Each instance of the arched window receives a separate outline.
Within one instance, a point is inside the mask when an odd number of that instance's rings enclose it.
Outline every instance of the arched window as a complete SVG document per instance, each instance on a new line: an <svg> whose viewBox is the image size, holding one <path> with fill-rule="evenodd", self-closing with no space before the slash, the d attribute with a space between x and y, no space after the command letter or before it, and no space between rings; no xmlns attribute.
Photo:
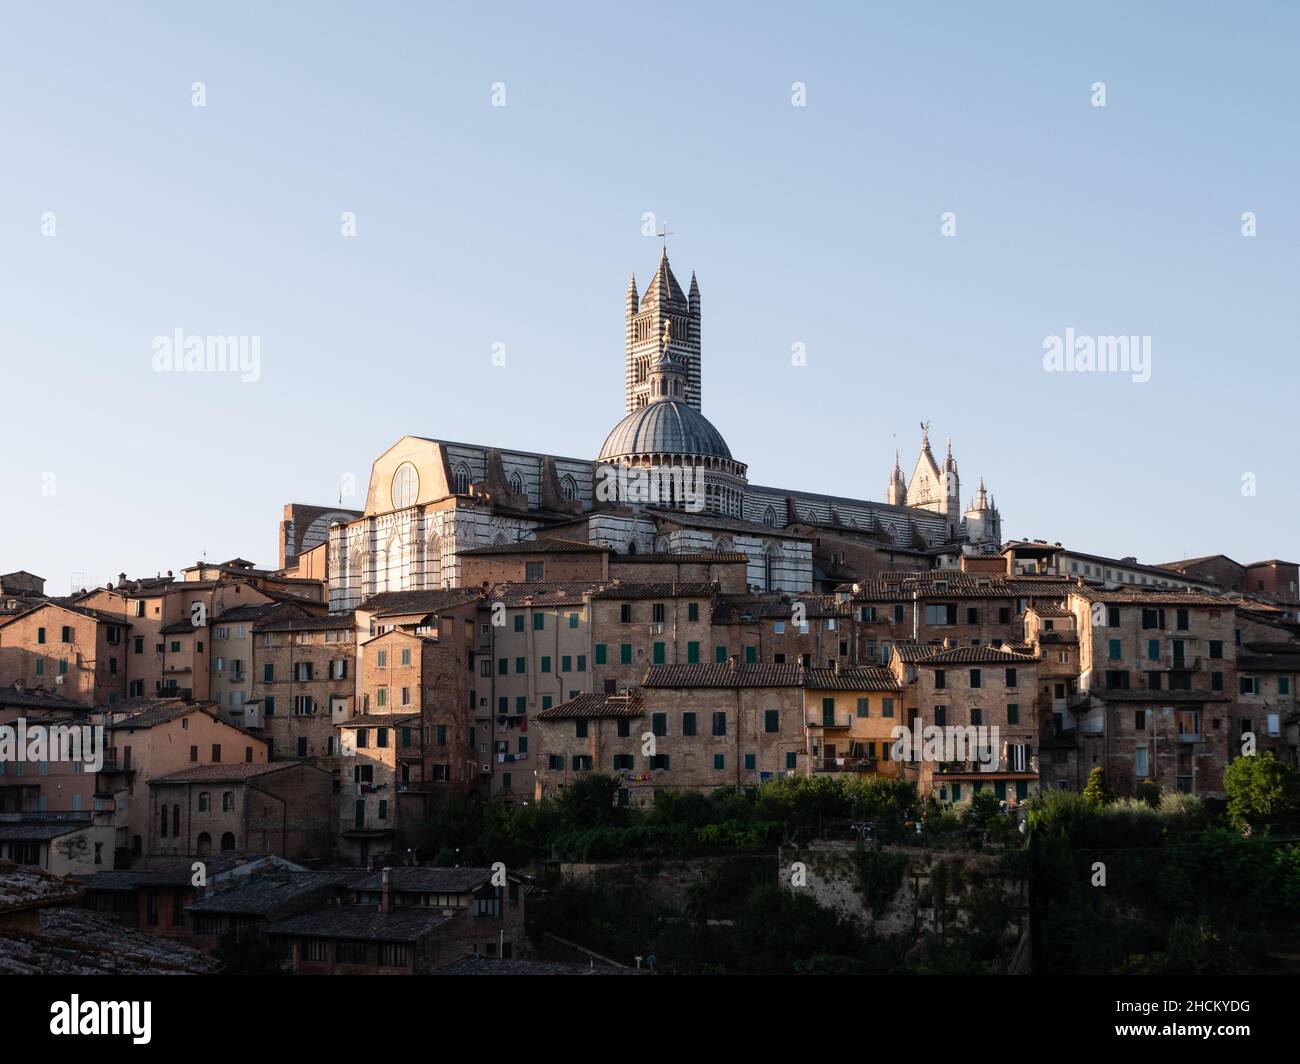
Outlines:
<svg viewBox="0 0 1300 1064"><path fill-rule="evenodd" d="M202 813L209 812L211 807L211 796L210 792L200 792L198 799L198 811Z"/></svg>
<svg viewBox="0 0 1300 1064"><path fill-rule="evenodd" d="M453 475L453 492L456 494L468 494L471 481L470 478L470 472L467 465L460 463L456 468Z"/></svg>
<svg viewBox="0 0 1300 1064"><path fill-rule="evenodd" d="M771 506L768 506L764 515L763 524L769 527L777 527L777 517L775 509Z"/></svg>
<svg viewBox="0 0 1300 1064"><path fill-rule="evenodd" d="M524 494L525 491L523 479L517 470L512 470L509 475L508 482L510 491L515 494Z"/></svg>
<svg viewBox="0 0 1300 1064"><path fill-rule="evenodd" d="M633 555L637 554L637 546L635 540L629 540L626 554Z"/></svg>
<svg viewBox="0 0 1300 1064"><path fill-rule="evenodd" d="M764 555L764 571L765 589L769 591L777 590L776 585L775 563L779 555L778 548L774 545L769 545Z"/></svg>
<svg viewBox="0 0 1300 1064"><path fill-rule="evenodd" d="M224 852L233 851L235 848L235 835L229 831L222 834L220 849Z"/></svg>
<svg viewBox="0 0 1300 1064"><path fill-rule="evenodd" d="M419 487L419 478L415 466L409 462L404 462L399 467L394 475L391 485L391 495L394 509L403 509L414 504L418 495Z"/></svg>
<svg viewBox="0 0 1300 1064"><path fill-rule="evenodd" d="M212 851L212 844L210 835L206 832L201 832L198 836L196 842L196 854L199 856L209 856Z"/></svg>
<svg viewBox="0 0 1300 1064"><path fill-rule="evenodd" d="M167 807L164 805L160 807L159 828L159 838L165 838L168 834L168 824Z"/></svg>
<svg viewBox="0 0 1300 1064"><path fill-rule="evenodd" d="M180 807L178 803L172 806L172 835L179 838L180 832Z"/></svg>
<svg viewBox="0 0 1300 1064"><path fill-rule="evenodd" d="M578 490L576 482L571 475L566 474L560 481L561 494L564 499L574 501L578 500Z"/></svg>
<svg viewBox="0 0 1300 1064"><path fill-rule="evenodd" d="M235 800L233 791L225 791L222 796L222 812L229 812L233 811L235 807Z"/></svg>

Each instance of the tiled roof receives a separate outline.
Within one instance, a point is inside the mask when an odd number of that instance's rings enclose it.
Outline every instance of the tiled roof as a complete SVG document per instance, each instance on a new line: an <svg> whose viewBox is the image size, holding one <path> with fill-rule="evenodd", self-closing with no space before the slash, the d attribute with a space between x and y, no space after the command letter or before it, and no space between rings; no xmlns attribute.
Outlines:
<svg viewBox="0 0 1300 1064"><path fill-rule="evenodd" d="M602 554L613 553L612 548L606 546L573 540L553 539L548 538L496 545L471 548L459 551L460 556L518 555L540 553L579 553Z"/></svg>
<svg viewBox="0 0 1300 1064"><path fill-rule="evenodd" d="M91 821L88 815L86 819L80 819L59 821L41 820L0 823L0 840L11 841L45 841L91 827Z"/></svg>
<svg viewBox="0 0 1300 1064"><path fill-rule="evenodd" d="M127 975L150 974L184 975L213 973L219 966L218 962L187 945L126 926L109 915L69 905L62 905L41 911L39 935L0 934L0 974L59 975Z"/></svg>
<svg viewBox="0 0 1300 1064"><path fill-rule="evenodd" d="M18 689L14 687L0 687L0 706L58 709L76 713L87 713L91 711L91 707L66 699L41 689Z"/></svg>
<svg viewBox="0 0 1300 1064"><path fill-rule="evenodd" d="M355 612L349 611L345 613L329 614L318 617L297 617L272 619L256 623L253 630L260 632L279 631L315 631L337 629L351 629L355 623Z"/></svg>
<svg viewBox="0 0 1300 1064"><path fill-rule="evenodd" d="M458 607L477 601L480 596L476 589L453 588L397 592L385 592L374 595L364 601L358 609L381 616L390 616L423 613L433 613Z"/></svg>
<svg viewBox="0 0 1300 1064"><path fill-rule="evenodd" d="M1029 608L1033 609L1038 616L1043 617L1074 617L1073 612L1060 605L1053 603L1034 603Z"/></svg>
<svg viewBox="0 0 1300 1064"><path fill-rule="evenodd" d="M472 891L489 882L493 874L492 868L467 866L463 867L394 867L389 869L393 890L397 892L414 893L459 893ZM352 888L358 891L377 891L381 889L383 872L371 874L354 882Z"/></svg>
<svg viewBox="0 0 1300 1064"><path fill-rule="evenodd" d="M645 583L614 583L591 593L592 599L631 599L688 597L693 598L711 598L718 592L719 584L711 582L647 582Z"/></svg>
<svg viewBox="0 0 1300 1064"><path fill-rule="evenodd" d="M296 760L282 762L258 763L243 762L196 766L150 780L150 785L168 783L232 782L246 781L255 777L276 772L302 764Z"/></svg>
<svg viewBox="0 0 1300 1064"><path fill-rule="evenodd" d="M70 903L81 896L81 888L73 881L67 880L37 868L17 865L9 860L0 860L0 913Z"/></svg>
<svg viewBox="0 0 1300 1064"><path fill-rule="evenodd" d="M199 704L185 702L179 698L165 698L147 699L135 704L124 703L114 708L114 715L125 713L126 715L108 725L108 730L121 729L145 729L160 725L194 712L207 712L211 717L216 715Z"/></svg>
<svg viewBox="0 0 1300 1064"><path fill-rule="evenodd" d="M1289 653L1281 653L1273 652L1261 654L1253 653L1239 653L1237 657L1238 670L1280 671L1300 671L1300 648L1296 648Z"/></svg>
<svg viewBox="0 0 1300 1064"><path fill-rule="evenodd" d="M506 607L576 605L583 603L583 596L606 586L606 582L596 581L558 581L554 582L510 582L493 585L484 593L482 605L488 606L501 601Z"/></svg>
<svg viewBox="0 0 1300 1064"><path fill-rule="evenodd" d="M634 717L643 716L643 700L639 694L615 695L597 693L593 694L583 694L553 707L534 714L534 719L544 721L574 719L592 719Z"/></svg>
<svg viewBox="0 0 1300 1064"><path fill-rule="evenodd" d="M696 513L657 509L647 507L644 512L655 519L687 528L695 527L721 529L770 538L783 538L801 540L808 540L809 536L736 518L702 512Z"/></svg>
<svg viewBox="0 0 1300 1064"><path fill-rule="evenodd" d="M935 648L932 654L918 660L918 664L927 665L962 664L1031 664L1037 661L1036 657L1019 654L989 646L947 648Z"/></svg>
<svg viewBox="0 0 1300 1064"><path fill-rule="evenodd" d="M191 885L193 873L187 865L165 870L144 870L104 871L80 876L79 880L87 891L122 893L135 891L143 887L185 887Z"/></svg>
<svg viewBox="0 0 1300 1064"><path fill-rule="evenodd" d="M677 564L748 563L748 555L738 552L719 552L717 553L687 553L683 554L661 553L631 554L618 554L611 558L611 563L622 564Z"/></svg>
<svg viewBox="0 0 1300 1064"><path fill-rule="evenodd" d="M1221 597L1197 592L1175 589L1162 590L1125 587L1109 590L1084 585L1072 588L1073 593L1095 602L1158 606L1231 608L1232 603Z"/></svg>
<svg viewBox="0 0 1300 1064"><path fill-rule="evenodd" d="M803 671L803 685L805 689L891 691L898 689L899 684L893 673L887 669L879 667L850 667L837 670L826 668L811 668Z"/></svg>
<svg viewBox="0 0 1300 1064"><path fill-rule="evenodd" d="M739 664L732 668L728 663L714 664L651 666L641 686L648 688L745 688L798 687L802 685L802 667L795 664Z"/></svg>
<svg viewBox="0 0 1300 1064"><path fill-rule="evenodd" d="M903 663L915 663L924 660L937 650L943 648L914 642L895 642L893 646L894 651Z"/></svg>
<svg viewBox="0 0 1300 1064"><path fill-rule="evenodd" d="M328 906L272 923L266 927L265 933L274 936L295 936L328 937L349 940L412 943L417 942L442 925L450 923L452 918L442 916L440 910L409 906L395 907L390 913L381 913L374 905Z"/></svg>
<svg viewBox="0 0 1300 1064"><path fill-rule="evenodd" d="M186 912L198 912L265 916L281 906L338 888L349 886L365 873L357 871L305 871L301 872L278 872L266 875L255 875L237 880L234 885L218 889L198 901L186 905Z"/></svg>

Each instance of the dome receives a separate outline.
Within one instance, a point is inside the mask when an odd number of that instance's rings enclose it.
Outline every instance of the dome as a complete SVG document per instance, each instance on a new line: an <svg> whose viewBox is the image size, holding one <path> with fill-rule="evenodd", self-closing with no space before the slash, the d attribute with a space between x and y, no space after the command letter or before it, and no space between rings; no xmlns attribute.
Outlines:
<svg viewBox="0 0 1300 1064"><path fill-rule="evenodd" d="M714 457L732 460L732 455L723 437L707 418L683 401L661 399L651 402L623 418L609 434L597 458L602 461L623 456L653 454L681 454Z"/></svg>

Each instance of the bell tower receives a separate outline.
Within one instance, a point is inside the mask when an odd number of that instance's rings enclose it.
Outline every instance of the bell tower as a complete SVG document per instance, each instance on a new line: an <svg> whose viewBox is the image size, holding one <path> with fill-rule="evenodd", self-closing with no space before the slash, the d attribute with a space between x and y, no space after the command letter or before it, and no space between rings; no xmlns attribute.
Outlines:
<svg viewBox="0 0 1300 1064"><path fill-rule="evenodd" d="M634 274L629 281L625 311L626 361L625 412L629 413L645 405L652 399L651 377L664 349L664 337L668 336L666 349L672 359L684 372L684 393L680 398L697 411L701 409L700 338L700 292L693 272L688 295L683 292L669 265L665 246L655 272L643 295L639 297Z"/></svg>

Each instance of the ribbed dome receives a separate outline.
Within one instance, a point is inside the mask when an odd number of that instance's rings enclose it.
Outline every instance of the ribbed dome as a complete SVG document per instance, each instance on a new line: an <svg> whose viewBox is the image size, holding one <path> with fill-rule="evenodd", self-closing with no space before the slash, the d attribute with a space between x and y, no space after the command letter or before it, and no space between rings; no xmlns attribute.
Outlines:
<svg viewBox="0 0 1300 1064"><path fill-rule="evenodd" d="M598 456L598 460L606 460L622 456L652 454L681 454L717 457L732 460L731 452L718 430L700 413L686 403L678 400L658 399L624 417L609 434Z"/></svg>

